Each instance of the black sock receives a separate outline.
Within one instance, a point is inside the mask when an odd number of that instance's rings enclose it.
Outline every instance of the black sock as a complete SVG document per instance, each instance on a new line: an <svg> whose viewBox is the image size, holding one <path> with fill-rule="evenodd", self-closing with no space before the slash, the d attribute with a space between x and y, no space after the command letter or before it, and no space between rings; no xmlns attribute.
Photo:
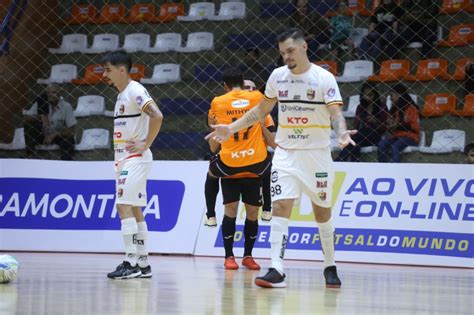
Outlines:
<svg viewBox="0 0 474 315"><path fill-rule="evenodd" d="M219 192L219 178L213 177L208 174L206 178L205 187L205 195L207 211L206 214L207 218L214 217L216 216L215 210L215 206L218 192Z"/></svg>
<svg viewBox="0 0 474 315"><path fill-rule="evenodd" d="M233 247L236 223L236 218L231 218L224 215L222 223L222 233L225 251L225 256L226 258L232 256L234 256L233 251Z"/></svg>
<svg viewBox="0 0 474 315"><path fill-rule="evenodd" d="M272 208L271 209L272 204L271 197L271 171L267 171L263 176L262 181L262 186L263 204L262 211L266 211L270 212Z"/></svg>
<svg viewBox="0 0 474 315"><path fill-rule="evenodd" d="M246 219L244 229L245 244L244 245L244 257L247 256L252 256L252 251L257 237L258 231L258 220L252 221Z"/></svg>

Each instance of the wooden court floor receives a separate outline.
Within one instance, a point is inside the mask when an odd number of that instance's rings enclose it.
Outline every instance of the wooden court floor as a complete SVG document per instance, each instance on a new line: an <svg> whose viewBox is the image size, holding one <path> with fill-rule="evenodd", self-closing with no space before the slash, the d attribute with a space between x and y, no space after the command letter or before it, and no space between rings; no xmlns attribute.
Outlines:
<svg viewBox="0 0 474 315"><path fill-rule="evenodd" d="M121 261L122 255L110 254L32 253L11 253L20 261L21 267L16 281L6 285L0 285L0 315L25 314L170 314L468 314L474 314L474 270L462 269L339 263L338 268L343 284L342 289L324 289L321 262L297 261L286 261L288 287L284 289L263 289L255 286L252 281L259 272L245 270L227 271L223 269L223 259L210 257L170 256L155 255L150 257L154 275L152 279L110 280L106 278L106 273L112 270ZM264 268L268 267L270 260L258 260Z"/></svg>

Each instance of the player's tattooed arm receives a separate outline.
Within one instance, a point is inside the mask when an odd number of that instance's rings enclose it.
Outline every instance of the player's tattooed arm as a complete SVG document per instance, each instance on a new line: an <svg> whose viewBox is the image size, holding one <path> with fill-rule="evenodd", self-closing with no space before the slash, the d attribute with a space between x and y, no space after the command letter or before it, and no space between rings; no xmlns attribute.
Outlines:
<svg viewBox="0 0 474 315"><path fill-rule="evenodd" d="M143 112L152 118L154 118L163 117L161 112L158 107L154 101L150 101L148 104L147 103L143 109Z"/></svg>
<svg viewBox="0 0 474 315"><path fill-rule="evenodd" d="M351 139L351 135L357 134L357 130L347 130L347 127L345 119L340 108L340 104L333 104L327 107L330 113L331 120L332 126L337 135L339 147L343 148L349 144L355 145L355 142Z"/></svg>
<svg viewBox="0 0 474 315"><path fill-rule="evenodd" d="M149 124L148 133L145 142L145 148L148 149L152 144L160 131L163 119L163 115L155 102L151 101L148 105L143 108L143 111L150 117Z"/></svg>
<svg viewBox="0 0 474 315"><path fill-rule="evenodd" d="M345 132L347 129L347 127L345 119L341 111L338 111L333 114L331 114L331 122L333 129L336 133L338 136Z"/></svg>
<svg viewBox="0 0 474 315"><path fill-rule="evenodd" d="M276 99L268 99L264 98L260 103L249 111L243 116L239 119L231 124L230 127L233 133L234 133L240 130L248 127L262 120L273 108L276 103Z"/></svg>

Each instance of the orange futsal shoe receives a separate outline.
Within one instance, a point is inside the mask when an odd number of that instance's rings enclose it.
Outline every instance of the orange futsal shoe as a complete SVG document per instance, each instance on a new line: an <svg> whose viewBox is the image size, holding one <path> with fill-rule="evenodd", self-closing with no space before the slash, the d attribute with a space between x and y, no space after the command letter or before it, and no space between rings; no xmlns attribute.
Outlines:
<svg viewBox="0 0 474 315"><path fill-rule="evenodd" d="M261 268L259 264L255 262L255 261L252 256L245 256L242 260L242 265L246 267L251 270L260 270Z"/></svg>
<svg viewBox="0 0 474 315"><path fill-rule="evenodd" d="M238 264L236 263L235 258L234 256L230 256L226 258L225 261L224 265L225 269L231 270L235 270L239 268Z"/></svg>

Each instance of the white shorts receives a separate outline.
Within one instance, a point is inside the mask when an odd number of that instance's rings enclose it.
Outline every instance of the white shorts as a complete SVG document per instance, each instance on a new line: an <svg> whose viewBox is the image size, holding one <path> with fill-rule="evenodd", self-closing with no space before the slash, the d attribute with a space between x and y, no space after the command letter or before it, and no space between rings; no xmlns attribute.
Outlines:
<svg viewBox="0 0 474 315"><path fill-rule="evenodd" d="M141 163L137 163L134 161L125 161L116 168L116 204L123 204L144 207L147 203L146 191L147 177L153 164L148 162Z"/></svg>
<svg viewBox="0 0 474 315"><path fill-rule="evenodd" d="M277 147L272 162L271 189L272 201L283 199L296 199L300 197L301 193L305 193L311 200L316 205L327 208L331 207L331 203L333 176L332 159L330 149L300 150L287 150Z"/></svg>

